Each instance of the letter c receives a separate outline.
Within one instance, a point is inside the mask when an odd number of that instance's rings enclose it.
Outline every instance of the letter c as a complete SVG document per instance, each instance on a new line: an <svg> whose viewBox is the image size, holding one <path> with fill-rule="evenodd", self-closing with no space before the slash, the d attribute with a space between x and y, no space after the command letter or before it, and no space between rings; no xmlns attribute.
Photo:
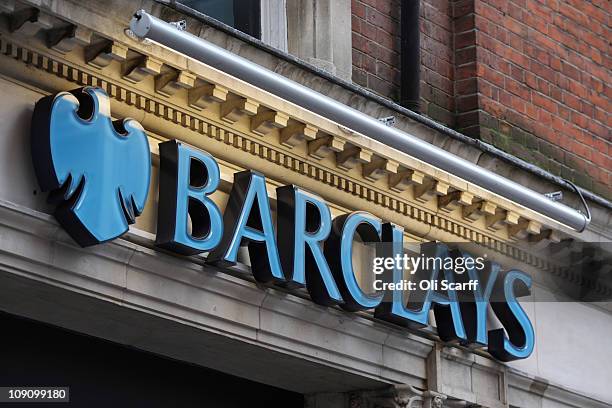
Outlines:
<svg viewBox="0 0 612 408"><path fill-rule="evenodd" d="M358 284L353 266L353 251L352 247L355 234L359 234L362 240L370 242L380 242L381 238L382 224L381 220L366 212L355 212L336 217L332 224L332 231L329 238L325 243L324 252L344 301L341 307L350 311L355 311L376 308L382 301L383 293L373 295L364 293Z"/></svg>

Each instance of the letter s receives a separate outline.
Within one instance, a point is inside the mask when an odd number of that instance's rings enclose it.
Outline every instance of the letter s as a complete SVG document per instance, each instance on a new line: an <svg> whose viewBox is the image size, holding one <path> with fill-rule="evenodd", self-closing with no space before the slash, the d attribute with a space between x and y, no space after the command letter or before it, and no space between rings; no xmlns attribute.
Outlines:
<svg viewBox="0 0 612 408"><path fill-rule="evenodd" d="M520 295L529 295L532 280L530 276L520 270L510 270L503 275L496 285L498 295L493 298L499 298L499 293L503 293L505 302L491 302L492 309L509 335L505 335L504 329L491 330L488 334L488 352L497 359L506 362L529 357L534 349L535 341L534 329L526 313L517 301L513 285L517 281L523 282L526 290L521 290Z"/></svg>

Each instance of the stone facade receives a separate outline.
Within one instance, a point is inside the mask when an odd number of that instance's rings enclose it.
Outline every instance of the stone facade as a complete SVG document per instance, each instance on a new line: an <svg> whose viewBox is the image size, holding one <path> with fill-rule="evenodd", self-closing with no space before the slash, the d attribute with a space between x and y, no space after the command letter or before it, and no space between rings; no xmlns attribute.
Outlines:
<svg viewBox="0 0 612 408"><path fill-rule="evenodd" d="M608 338L612 338L611 305L545 301L556 295L546 278L558 272L553 261L534 254L532 249L562 240L612 240L608 208L593 203L593 221L584 233L572 231L557 222L362 135L351 132L330 120L155 43L135 40L126 29L135 7L132 2L116 1L111 9L97 1L56 0L42 3L35 1L3 2L0 29L0 125L0 310L303 394L308 408L550 407L599 408L610 406ZM536 350L530 359L510 364L495 362L484 351L441 342L434 328L423 331L406 330L374 318L372 312L353 313L312 303L305 291L254 283L248 256L242 252L237 265L225 268L206 264L204 256L183 257L155 247L159 167L159 143L175 138L212 154L219 160L222 182L212 198L221 208L225 207L235 172L249 168L265 174L274 210L276 186L296 183L328 200L333 216L361 209L406 227L406 241L466 241L483 244L504 264L522 268L534 276L534 290L525 307L537 330ZM28 132L34 103L43 96L87 85L100 87L108 93L114 118L133 117L143 125L151 147L154 185L142 215L122 239L84 249L77 246L51 216L52 209L38 189L32 168ZM187 20L187 31L375 117L396 115L397 127L535 189L548 192L556 186L476 148L334 82L303 63L278 54L153 1L143 1L140 7L168 21ZM328 61L338 69L347 59L341 59ZM312 61L313 65L333 71L329 64ZM316 39L305 30L304 45ZM287 24L290 31L296 21L288 14ZM571 274L562 278L572 282L580 278ZM320 46L334 49L331 40ZM570 203L579 203L569 192Z"/></svg>

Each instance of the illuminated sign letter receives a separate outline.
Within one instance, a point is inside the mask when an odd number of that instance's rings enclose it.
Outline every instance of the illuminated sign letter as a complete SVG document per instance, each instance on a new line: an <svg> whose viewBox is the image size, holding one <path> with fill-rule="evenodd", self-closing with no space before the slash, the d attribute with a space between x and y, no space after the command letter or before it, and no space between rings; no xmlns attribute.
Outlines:
<svg viewBox="0 0 612 408"><path fill-rule="evenodd" d="M471 280L478 282L470 295L467 291L460 291L459 296L461 312L469 344L480 347L487 345L487 311L491 296L500 271L500 265L494 262L485 261L483 270L479 273L474 262L465 262L466 265L471 265L471 267L466 267L468 274L457 274L458 280L464 282ZM454 258L461 257L465 259L474 259L471 255L458 250L453 250L450 255Z"/></svg>
<svg viewBox="0 0 612 408"><path fill-rule="evenodd" d="M439 337L444 341L467 340L462 318L457 293L454 289L447 290L447 296L430 287L423 296L422 291L413 291L409 304L413 305L422 299L422 305L420 311L407 314L407 317L411 319L411 323L421 326L427 325L429 310L433 305ZM421 244L422 259L433 260L433 265L426 265L416 270L415 277L417 282L425 281L434 282L439 281L439 273L442 268L445 281L454 283L454 270L445 267L442 262L437 262L448 257L448 246L433 241Z"/></svg>
<svg viewBox="0 0 612 408"><path fill-rule="evenodd" d="M220 181L220 173L218 165L214 158L208 153L191 148L179 142L172 140L160 144L160 176L158 217L156 245L183 254L191 255L210 250L216 246L220 241L223 229L220 211L215 203L207 196L215 191ZM191 232L188 231L188 214L191 221Z"/></svg>
<svg viewBox="0 0 612 408"><path fill-rule="evenodd" d="M324 250L325 256L331 269L344 301L340 306L347 310L354 311L376 308L380 303L384 294L369 295L363 292L357 281L353 266L353 241L357 233L364 242L380 242L381 228L381 220L366 212L354 212L339 216L334 219L330 236L325 243Z"/></svg>
<svg viewBox="0 0 612 408"><path fill-rule="evenodd" d="M274 281L285 281L281 266L276 241L275 234L265 182L265 178L262 174L252 171L242 171L234 175L234 182L223 219L224 223L224 231L220 244L209 254L207 262L218 264L235 264L237 260L238 250L243 240L247 241L253 275L257 281L264 283Z"/></svg>
<svg viewBox="0 0 612 408"><path fill-rule="evenodd" d="M522 282L524 286L520 290L520 295L529 295L532 281L531 277L523 272L518 270L511 270L506 272L496 285L495 291L503 293L506 302L492 302L491 305L495 314L509 334L507 338L503 329L498 329L489 331L489 335L488 352L494 357L502 361L510 361L527 358L532 352L535 344L534 330L527 315L516 299L515 291L515 282Z"/></svg>
<svg viewBox="0 0 612 408"><path fill-rule="evenodd" d="M375 317L400 325L406 326L408 321L413 321L418 319L418 312L406 308L402 290L388 290L381 303L375 310ZM387 243L381 248L385 251L384 256L392 258L400 257L404 256L403 239L404 228L391 223L386 223L382 225L382 242ZM387 268L383 274L383 281L398 284L403 280L403 270L395 263L391 272ZM391 298L387 299L390 291ZM391 247L386 246L391 243Z"/></svg>
<svg viewBox="0 0 612 408"><path fill-rule="evenodd" d="M342 302L342 298L323 253L323 243L330 234L332 222L329 207L321 198L294 185L289 185L277 188L277 215L279 252L284 273L287 278L289 286L301 286L305 284L313 301L325 305L329 299L336 304Z"/></svg>

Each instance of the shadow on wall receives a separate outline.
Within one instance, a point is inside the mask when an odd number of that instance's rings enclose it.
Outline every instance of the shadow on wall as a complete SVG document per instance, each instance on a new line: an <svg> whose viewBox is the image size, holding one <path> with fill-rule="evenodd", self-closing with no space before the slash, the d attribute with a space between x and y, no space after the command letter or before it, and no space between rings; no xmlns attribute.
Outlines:
<svg viewBox="0 0 612 408"><path fill-rule="evenodd" d="M51 404L55 407L207 407L240 408L249 406L301 408L304 404L302 395L225 374L204 368L168 359L95 338L78 334L44 324L0 312L0 325L2 329L0 340L0 385L5 386L70 386L70 404ZM18 407L25 408L31 404L19 403Z"/></svg>

